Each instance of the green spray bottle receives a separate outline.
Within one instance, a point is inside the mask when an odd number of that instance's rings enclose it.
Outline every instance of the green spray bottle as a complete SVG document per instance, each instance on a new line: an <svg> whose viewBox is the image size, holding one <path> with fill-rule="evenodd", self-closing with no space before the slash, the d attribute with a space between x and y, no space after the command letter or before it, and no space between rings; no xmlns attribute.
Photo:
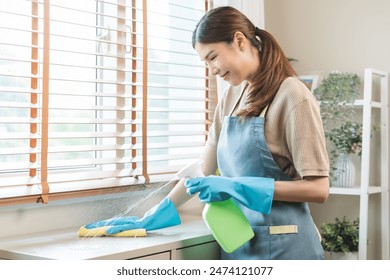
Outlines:
<svg viewBox="0 0 390 280"><path fill-rule="evenodd" d="M233 252L254 237L254 233L247 219L235 201L231 197L230 199L218 202L207 203L203 209L202 216L205 222L215 239L225 252L229 253ZM177 179L186 178L190 178L205 177L201 169L202 161L197 161L186 166L179 171L176 175Z"/></svg>

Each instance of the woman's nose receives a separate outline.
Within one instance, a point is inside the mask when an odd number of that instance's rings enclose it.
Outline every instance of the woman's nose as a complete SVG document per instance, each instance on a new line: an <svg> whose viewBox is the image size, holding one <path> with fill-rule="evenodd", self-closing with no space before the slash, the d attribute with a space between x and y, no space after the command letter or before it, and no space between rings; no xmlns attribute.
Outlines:
<svg viewBox="0 0 390 280"><path fill-rule="evenodd" d="M209 67L212 75L214 76L218 74L220 72L218 68L210 64Z"/></svg>

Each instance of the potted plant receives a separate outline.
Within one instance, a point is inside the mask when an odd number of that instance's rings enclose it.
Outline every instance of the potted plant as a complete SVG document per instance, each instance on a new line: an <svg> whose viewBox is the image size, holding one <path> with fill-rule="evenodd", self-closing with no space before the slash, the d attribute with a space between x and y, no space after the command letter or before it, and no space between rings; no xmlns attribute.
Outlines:
<svg viewBox="0 0 390 280"><path fill-rule="evenodd" d="M321 115L324 127L325 136L330 146L329 151L330 163L331 167L330 174L332 185L339 185L338 180L341 174L347 172L347 164L352 169L348 169L348 178L354 181L354 173L351 161L347 162L349 153L360 154L361 148L361 124L353 121L355 112L353 104L355 100L359 95L361 82L359 77L355 74L349 73L334 72L329 74L313 92L316 97L320 102ZM337 163L341 155L344 162ZM354 146L352 151L349 145L352 141ZM353 182L349 182L348 185L353 185Z"/></svg>
<svg viewBox="0 0 390 280"><path fill-rule="evenodd" d="M343 154L348 154L361 155L362 147L362 124L358 122L351 121L347 121L347 122L337 128L333 128L328 134L330 140L335 148L336 149L332 151L333 153L337 151Z"/></svg>
<svg viewBox="0 0 390 280"><path fill-rule="evenodd" d="M337 218L336 217L334 223L324 223L321 227L321 234L322 238L321 242L323 247L325 251L329 252L330 258L333 259L357 259L358 246L359 242L359 219L352 221L347 220L345 216L341 219Z"/></svg>
<svg viewBox="0 0 390 280"><path fill-rule="evenodd" d="M334 186L343 187L351 187L355 185L355 166L350 155L360 156L362 149L362 124L354 121L347 121L339 127L338 127L332 129L326 134L333 147L330 152L333 166L332 171L332 181Z"/></svg>
<svg viewBox="0 0 390 280"><path fill-rule="evenodd" d="M347 121L352 120L355 113L353 103L359 95L361 82L359 77L355 74L338 72L331 72L327 78L323 79L321 83L313 92L313 93L320 102L321 114L323 120L325 131L327 132L334 127L338 127L339 126Z"/></svg>

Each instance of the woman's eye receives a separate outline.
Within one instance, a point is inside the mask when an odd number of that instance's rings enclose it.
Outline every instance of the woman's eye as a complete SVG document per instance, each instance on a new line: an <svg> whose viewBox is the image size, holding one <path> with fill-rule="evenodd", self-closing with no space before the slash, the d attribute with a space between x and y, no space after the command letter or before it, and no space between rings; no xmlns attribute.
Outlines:
<svg viewBox="0 0 390 280"><path fill-rule="evenodd" d="M214 61L215 60L217 56L214 56L209 59L212 61Z"/></svg>

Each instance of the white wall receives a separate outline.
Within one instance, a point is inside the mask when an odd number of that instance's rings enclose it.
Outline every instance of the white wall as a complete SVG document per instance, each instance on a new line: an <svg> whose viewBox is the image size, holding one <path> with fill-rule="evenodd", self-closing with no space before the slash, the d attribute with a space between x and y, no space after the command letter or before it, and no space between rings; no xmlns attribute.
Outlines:
<svg viewBox="0 0 390 280"><path fill-rule="evenodd" d="M386 0L315 0L264 0L265 10L265 29L274 35L284 50L287 56L293 57L299 60L293 64L299 74L316 74L322 72L326 75L335 70L355 73L362 77L364 68L374 68L390 73L390 1ZM359 201L358 197L331 196L325 205L311 205L312 212L318 226L326 221L332 221L334 217L341 217L345 215L351 218L356 218L358 214ZM379 233L380 211L380 200L377 196L369 199L370 209L368 259L380 259L380 237Z"/></svg>
<svg viewBox="0 0 390 280"><path fill-rule="evenodd" d="M335 0L293 0L265 0L265 27L276 37L288 56L296 57L300 62L293 64L300 74L316 70L323 70L328 73L333 70L354 72L361 75L365 67L375 68L390 72L390 0L345 0L341 1Z"/></svg>

